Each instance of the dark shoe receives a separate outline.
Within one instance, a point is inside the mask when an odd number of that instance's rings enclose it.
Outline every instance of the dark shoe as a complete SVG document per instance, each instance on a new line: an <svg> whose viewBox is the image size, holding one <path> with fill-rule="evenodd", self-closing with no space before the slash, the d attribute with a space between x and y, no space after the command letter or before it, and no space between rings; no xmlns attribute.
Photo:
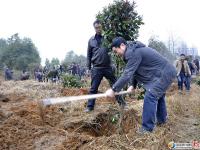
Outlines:
<svg viewBox="0 0 200 150"><path fill-rule="evenodd" d="M87 108L83 111L87 113L88 113L94 110L93 108Z"/></svg>
<svg viewBox="0 0 200 150"><path fill-rule="evenodd" d="M180 89L178 93L180 94L183 94L183 91L181 90Z"/></svg>
<svg viewBox="0 0 200 150"><path fill-rule="evenodd" d="M148 134L152 132L150 131L148 131L142 128L139 128L138 131L136 131L137 134L142 135Z"/></svg>
<svg viewBox="0 0 200 150"><path fill-rule="evenodd" d="M190 90L186 90L186 95L189 95L190 94Z"/></svg>
<svg viewBox="0 0 200 150"><path fill-rule="evenodd" d="M165 125L167 123L165 122L158 122L157 121L156 126L161 127Z"/></svg>

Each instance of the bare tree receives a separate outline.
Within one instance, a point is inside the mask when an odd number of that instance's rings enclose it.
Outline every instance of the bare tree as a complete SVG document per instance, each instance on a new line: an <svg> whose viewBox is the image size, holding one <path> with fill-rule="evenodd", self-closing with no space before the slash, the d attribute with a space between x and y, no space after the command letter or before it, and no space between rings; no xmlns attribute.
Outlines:
<svg viewBox="0 0 200 150"><path fill-rule="evenodd" d="M172 32L169 34L169 35L167 43L168 48L169 52L170 50L172 54L175 54L176 53L177 39Z"/></svg>

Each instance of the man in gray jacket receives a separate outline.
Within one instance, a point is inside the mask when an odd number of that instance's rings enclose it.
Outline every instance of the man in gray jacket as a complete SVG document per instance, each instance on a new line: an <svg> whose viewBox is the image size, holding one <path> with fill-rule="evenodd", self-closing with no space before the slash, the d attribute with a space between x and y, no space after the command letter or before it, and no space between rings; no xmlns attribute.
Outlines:
<svg viewBox="0 0 200 150"><path fill-rule="evenodd" d="M142 119L142 126L137 133L144 133L153 131L154 127L155 127L155 123L162 124L166 122L167 117L167 113L165 101L165 94L167 89L170 85L176 76L176 69L162 56L158 52L153 49L146 46L140 42L131 42L127 43L122 37L118 37L113 39L112 46L112 50L116 53L123 58L126 63L126 66L122 75L116 82L112 87L112 88L106 91L106 95L109 97L113 97L115 92L119 92L124 86L126 84L131 81L135 80L139 83L143 84L146 90L144 100ZM134 86L130 86L127 91L132 91Z"/></svg>

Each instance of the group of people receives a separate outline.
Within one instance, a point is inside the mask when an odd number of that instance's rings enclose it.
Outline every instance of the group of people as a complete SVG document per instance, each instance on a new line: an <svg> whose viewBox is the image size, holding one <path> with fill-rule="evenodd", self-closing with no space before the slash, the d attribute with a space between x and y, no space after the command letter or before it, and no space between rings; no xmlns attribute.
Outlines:
<svg viewBox="0 0 200 150"><path fill-rule="evenodd" d="M118 80L115 76L111 66L112 66L110 59L109 52L108 54L109 49L102 44L104 39L102 32L102 25L100 21L96 20L93 24L96 34L90 38L88 43L87 58L87 66L90 71L91 69L91 86L89 94L95 94L98 92L98 88L104 76L109 81L111 88L106 91L105 94L108 97L115 97L119 105L122 109L126 109L128 107L123 97L121 96L115 96L116 93L121 91L126 85L129 85L127 91L132 93L138 84L143 84L145 91L144 102L143 106L142 119L142 126L138 129L137 133L142 134L149 133L154 130L155 126L165 124L167 121L167 113L165 95L168 88L175 79L178 78L178 85L180 90L183 90L182 84L185 83L188 91L190 87L190 83L189 85L191 74L194 73L199 72L199 61L190 62L186 60L185 55L182 54L180 59L176 63L176 67L171 63L159 53L155 50L151 48L146 46L142 43L138 41L127 41L122 37L117 37L112 40L111 46L112 52L123 58L126 65L122 74ZM85 112L90 112L94 110L95 103L95 99L89 99L86 106Z"/></svg>
<svg viewBox="0 0 200 150"><path fill-rule="evenodd" d="M75 63L74 61L69 67L67 70L68 71L73 75L76 76L81 79L86 75L86 71L87 71L85 67L81 66L80 65Z"/></svg>
<svg viewBox="0 0 200 150"><path fill-rule="evenodd" d="M78 77L80 79L82 79L85 75L86 77L87 72L86 68L79 65L80 64L72 63L68 68L64 69L65 68L61 65L52 67L44 66L46 67L39 66L35 67L35 68L33 72L35 80L39 81L40 82L46 82L50 81L55 82L59 81L60 77L60 75L64 73L71 74ZM10 68L6 67L5 66L4 71L5 80L13 80L13 75L14 73ZM18 81L19 80L28 80L30 77L30 73L25 70L22 70L22 74L21 72L20 77L16 77Z"/></svg>
<svg viewBox="0 0 200 150"><path fill-rule="evenodd" d="M49 66L40 67L36 67L34 70L34 74L35 80L39 81L40 82L50 82L48 81L54 82L58 82L60 80L60 76L64 71L64 69L62 65L58 65L60 66L49 67Z"/></svg>
<svg viewBox="0 0 200 150"><path fill-rule="evenodd" d="M53 82L57 82L58 81L61 79L60 75L64 73L65 74L70 74L79 78L80 79L82 79L86 74L86 68L79 65L80 64L72 63L72 64L68 66L70 67L64 68L63 65L56 66L52 67L45 66L44 68L40 67L36 67L34 71L34 73L35 79L39 81L40 82L48 82L49 80Z"/></svg>
<svg viewBox="0 0 200 150"><path fill-rule="evenodd" d="M5 67L4 72L4 76L6 81L12 80L15 78L13 76L14 72L10 69L11 68ZM23 70L18 79L14 79L16 80L28 80L30 76L29 72L28 72L24 70Z"/></svg>

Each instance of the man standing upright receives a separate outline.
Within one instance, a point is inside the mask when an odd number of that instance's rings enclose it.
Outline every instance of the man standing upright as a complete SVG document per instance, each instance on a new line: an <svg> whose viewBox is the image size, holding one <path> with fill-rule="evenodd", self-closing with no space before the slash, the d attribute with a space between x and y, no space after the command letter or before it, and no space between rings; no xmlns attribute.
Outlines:
<svg viewBox="0 0 200 150"><path fill-rule="evenodd" d="M183 89L183 85L184 83L186 87L186 91L189 92L190 88L190 80L191 72L190 68L188 64L188 61L186 59L185 54L181 54L179 59L177 60L175 65L176 67L177 73L178 85L179 93L182 93Z"/></svg>
<svg viewBox="0 0 200 150"><path fill-rule="evenodd" d="M119 92L128 82L136 80L138 83L142 83L146 90L144 99L142 119L142 127L138 131L138 133L142 134L153 131L155 124L162 124L166 123L167 117L167 111L165 101L165 94L167 89L170 85L176 76L176 72L175 67L171 64L162 56L155 50L146 46L140 42L131 42L127 43L123 37L118 37L113 40L112 47L112 51L123 57L125 62L126 62L126 66L122 75L116 82L111 89L107 90L105 94L109 97L113 97L115 92ZM133 90L133 85L128 88L127 92Z"/></svg>
<svg viewBox="0 0 200 150"><path fill-rule="evenodd" d="M113 71L111 66L111 62L110 57L108 53L108 48L103 47L102 44L104 38L102 35L102 26L99 20L96 20L93 24L96 34L90 38L89 43L88 41L87 60L87 66L90 71L91 69L91 87L89 93L90 94L95 94L98 92L98 88L104 76L108 81L109 79L111 86L116 82L116 78ZM87 107L85 111L88 112L92 111L94 108L95 103L95 99L89 99L87 105ZM124 107L126 104L125 102L121 96L116 96L116 99L120 106Z"/></svg>
<svg viewBox="0 0 200 150"><path fill-rule="evenodd" d="M200 60L196 59L194 61L195 66L196 64L197 69L197 73L196 73L198 76L199 72L199 61Z"/></svg>
<svg viewBox="0 0 200 150"><path fill-rule="evenodd" d="M13 78L13 71L7 67L6 66L5 73L5 80L12 80Z"/></svg>

